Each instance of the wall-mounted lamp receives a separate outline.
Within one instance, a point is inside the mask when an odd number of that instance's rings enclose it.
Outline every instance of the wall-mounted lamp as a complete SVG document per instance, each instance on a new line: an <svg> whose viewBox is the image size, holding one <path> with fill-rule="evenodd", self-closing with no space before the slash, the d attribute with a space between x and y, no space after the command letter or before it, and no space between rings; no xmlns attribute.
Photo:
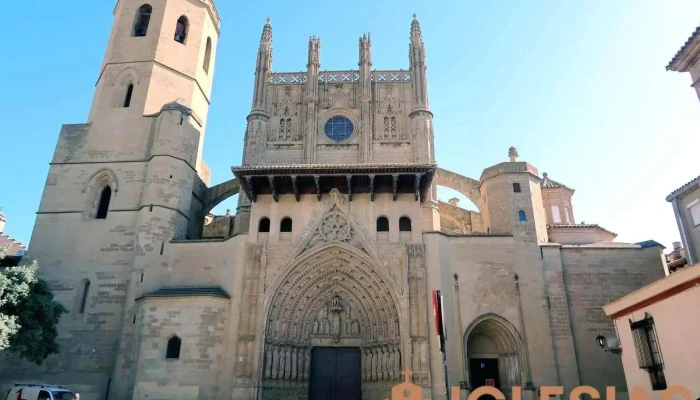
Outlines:
<svg viewBox="0 0 700 400"><path fill-rule="evenodd" d="M612 343L608 343L608 338L602 335L597 335L596 340L597 344L606 352L610 352L617 355L622 355L622 348L617 345L617 340L611 340Z"/></svg>

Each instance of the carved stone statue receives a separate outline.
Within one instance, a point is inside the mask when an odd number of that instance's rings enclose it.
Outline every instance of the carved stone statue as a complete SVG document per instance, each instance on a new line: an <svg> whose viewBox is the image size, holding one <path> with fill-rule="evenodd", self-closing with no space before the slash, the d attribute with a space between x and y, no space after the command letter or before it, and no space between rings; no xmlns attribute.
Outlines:
<svg viewBox="0 0 700 400"><path fill-rule="evenodd" d="M272 359L272 350L268 347L266 351L265 360L266 358L265 365L265 378L269 379L271 377Z"/></svg>
<svg viewBox="0 0 700 400"><path fill-rule="evenodd" d="M340 334L340 316L338 313L334 312L331 319L332 328L331 333L334 336L339 336Z"/></svg>
<svg viewBox="0 0 700 400"><path fill-rule="evenodd" d="M370 355L369 351L367 348L363 348L362 351L361 358L361 362L362 380L364 381L368 380L369 376L369 368L368 368Z"/></svg>
<svg viewBox="0 0 700 400"><path fill-rule="evenodd" d="M359 323L357 320L353 320L355 321L352 321L351 330L352 335L358 335L359 333Z"/></svg>
<svg viewBox="0 0 700 400"><path fill-rule="evenodd" d="M271 378L273 379L277 379L278 375L279 365L280 355L279 350L277 346L273 346L272 357L272 363Z"/></svg>
<svg viewBox="0 0 700 400"><path fill-rule="evenodd" d="M399 348L395 348L394 350L393 365L393 370L395 371L395 375L397 379L400 378L401 368L401 364L400 366L401 360L401 355Z"/></svg>
<svg viewBox="0 0 700 400"><path fill-rule="evenodd" d="M378 364L378 358L377 349L373 347L372 352L372 370L371 379L376 381L377 380Z"/></svg>
<svg viewBox="0 0 700 400"><path fill-rule="evenodd" d="M311 347L307 347L306 349L306 353L304 356L304 380L309 379L309 373L311 365Z"/></svg>

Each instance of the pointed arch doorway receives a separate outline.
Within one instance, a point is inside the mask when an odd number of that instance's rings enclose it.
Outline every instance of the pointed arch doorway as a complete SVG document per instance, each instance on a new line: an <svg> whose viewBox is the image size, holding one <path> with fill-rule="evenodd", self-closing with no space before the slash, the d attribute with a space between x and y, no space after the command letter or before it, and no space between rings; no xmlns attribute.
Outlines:
<svg viewBox="0 0 700 400"><path fill-rule="evenodd" d="M397 293L370 257L353 247L343 243L334 242L304 253L272 291L267 312L262 368L262 400L282 400L303 398L316 399L367 399L387 397L391 389L401 378L401 333ZM342 397L348 389L350 397Z"/></svg>
<svg viewBox="0 0 700 400"><path fill-rule="evenodd" d="M512 399L512 387L521 385L524 368L522 353L522 344L519 334L514 326L504 318L494 314L487 314L476 319L465 332L464 339L465 356L468 368L469 383L472 390L482 386L493 386L499 389L508 399ZM492 399L486 395L485 399Z"/></svg>

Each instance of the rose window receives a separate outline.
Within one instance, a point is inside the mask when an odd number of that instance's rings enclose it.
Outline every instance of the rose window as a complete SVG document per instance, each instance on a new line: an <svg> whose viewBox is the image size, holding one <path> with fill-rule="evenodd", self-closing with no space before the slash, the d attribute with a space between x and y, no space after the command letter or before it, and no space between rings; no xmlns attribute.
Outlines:
<svg viewBox="0 0 700 400"><path fill-rule="evenodd" d="M351 237L351 228L349 222L345 216L338 212L331 212L324 218L319 227L320 235L327 241L348 241Z"/></svg>

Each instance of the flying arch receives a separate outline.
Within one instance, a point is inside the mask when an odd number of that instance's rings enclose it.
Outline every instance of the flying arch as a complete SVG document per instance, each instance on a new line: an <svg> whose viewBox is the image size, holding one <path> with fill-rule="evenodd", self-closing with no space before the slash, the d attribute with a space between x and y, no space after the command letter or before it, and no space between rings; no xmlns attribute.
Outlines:
<svg viewBox="0 0 700 400"><path fill-rule="evenodd" d="M476 206L480 212L483 212L483 201L482 201L479 189L479 181L444 169L438 168L436 172L435 181L436 185L454 189L472 201Z"/></svg>

